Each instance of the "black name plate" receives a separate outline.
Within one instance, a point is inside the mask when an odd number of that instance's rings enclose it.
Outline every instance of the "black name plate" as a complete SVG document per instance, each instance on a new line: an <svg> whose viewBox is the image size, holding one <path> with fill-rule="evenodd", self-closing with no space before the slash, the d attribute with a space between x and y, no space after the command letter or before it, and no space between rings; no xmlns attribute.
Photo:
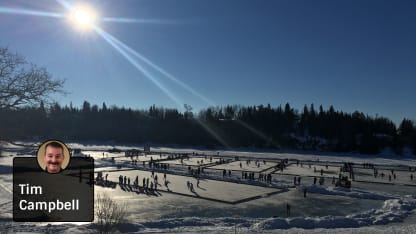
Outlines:
<svg viewBox="0 0 416 234"><path fill-rule="evenodd" d="M36 157L15 157L13 161L13 221L23 222L92 222L94 218L94 162L93 158L85 157L72 157L70 163L66 169L56 174L50 174L40 168Z"/></svg>

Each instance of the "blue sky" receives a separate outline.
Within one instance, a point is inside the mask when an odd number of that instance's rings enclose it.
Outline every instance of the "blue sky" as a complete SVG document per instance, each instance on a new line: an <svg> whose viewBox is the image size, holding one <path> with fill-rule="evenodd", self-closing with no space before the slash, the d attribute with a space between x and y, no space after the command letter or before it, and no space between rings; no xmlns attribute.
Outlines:
<svg viewBox="0 0 416 234"><path fill-rule="evenodd" d="M43 17L23 14L5 13L5 9L22 9L67 14L67 10L59 2L48 0L27 1L19 0L10 1L0 0L0 46L8 46L11 51L18 53L37 65L46 67L55 77L66 79L65 89L69 91L69 95L56 97L59 103L80 106L84 100L100 105L104 102L108 105L115 105L142 109L154 104L158 106L180 108L186 103L198 110L213 105L237 104L248 105L270 104L274 107L287 102L301 111L304 104L318 106L322 104L325 109L332 105L338 110L346 112L360 111L373 116L385 116L398 123L404 118L416 119L416 13L416 1L357 1L304 1L193 0L91 0L86 2L99 13L99 17L132 18L148 21L139 23L97 22L97 26L193 89L193 93L136 58L132 59L138 64L145 67L153 77L154 83L94 30L79 31L64 18ZM72 5L77 1L66 1Z"/></svg>

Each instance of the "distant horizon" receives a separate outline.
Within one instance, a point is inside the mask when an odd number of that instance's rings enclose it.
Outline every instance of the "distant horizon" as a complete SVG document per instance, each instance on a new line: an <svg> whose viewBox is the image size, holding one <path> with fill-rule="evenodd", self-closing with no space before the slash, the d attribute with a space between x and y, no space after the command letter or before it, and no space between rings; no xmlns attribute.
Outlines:
<svg viewBox="0 0 416 234"><path fill-rule="evenodd" d="M85 99L81 104L75 104L72 102L64 104L57 102L61 107L70 107L71 103L73 108L82 109L84 101L87 101L91 106L96 105L101 110L103 103L105 103L106 107L109 108L113 107L129 109L136 110L147 110L154 105L156 108L173 109L178 110L179 113L184 113L185 109L179 109L175 107L170 107L154 104L150 104L149 106L141 107L133 107L108 103L107 102L93 103ZM290 107L296 111L300 114L303 113L303 106L300 108L294 107L290 102L282 103L277 105L273 105L268 103L263 103L250 105L238 104L228 104L213 106L208 106L197 109L192 106L192 112L197 115L200 111L205 110L209 108L213 108L230 106L249 107L258 106L262 105L266 108L268 104L270 105L272 109L276 109L281 106L283 110L286 103L289 103ZM322 105L324 111L327 111L332 106L336 112L342 112L345 114L352 114L355 112L362 113L366 116L368 116L374 119L377 118L386 118L390 120L395 124L397 128L399 127L401 122L405 119L413 121L414 124L416 124L416 118L407 117L403 117L403 118L397 121L394 120L390 117L377 114L373 114L373 115L361 110L347 111L343 110L336 106L330 105L326 106ZM311 103L314 105L314 109L316 113L319 113L319 109L320 105L316 105L315 103ZM309 109L312 104L306 104Z"/></svg>

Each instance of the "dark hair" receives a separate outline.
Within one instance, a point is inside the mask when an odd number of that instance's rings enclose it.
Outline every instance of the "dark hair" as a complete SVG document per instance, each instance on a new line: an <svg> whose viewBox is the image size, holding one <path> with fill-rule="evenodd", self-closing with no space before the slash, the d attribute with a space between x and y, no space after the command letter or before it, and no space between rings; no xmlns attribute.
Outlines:
<svg viewBox="0 0 416 234"><path fill-rule="evenodd" d="M62 151L64 150L62 145L60 143L53 141L51 143L50 141L47 145L46 143L45 149L45 153L46 155L46 150L48 146L55 147L53 148L58 148L62 149Z"/></svg>

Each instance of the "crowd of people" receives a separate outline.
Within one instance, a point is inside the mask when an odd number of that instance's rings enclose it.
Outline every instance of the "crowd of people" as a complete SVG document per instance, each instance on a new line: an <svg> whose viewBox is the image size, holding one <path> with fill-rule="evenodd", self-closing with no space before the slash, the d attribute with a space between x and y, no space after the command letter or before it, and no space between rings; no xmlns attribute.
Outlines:
<svg viewBox="0 0 416 234"><path fill-rule="evenodd" d="M133 181L130 177L119 175L118 179L118 183L120 187L124 190L131 191L147 193L153 193L158 191L158 187L161 186L160 181L157 174L156 174L152 170L150 177L144 177L141 179L142 183L140 183L139 176L137 175ZM163 175L163 183L166 188L169 189L168 187L169 181L167 180L167 176L165 172ZM107 176L109 174L106 174L106 178Z"/></svg>

